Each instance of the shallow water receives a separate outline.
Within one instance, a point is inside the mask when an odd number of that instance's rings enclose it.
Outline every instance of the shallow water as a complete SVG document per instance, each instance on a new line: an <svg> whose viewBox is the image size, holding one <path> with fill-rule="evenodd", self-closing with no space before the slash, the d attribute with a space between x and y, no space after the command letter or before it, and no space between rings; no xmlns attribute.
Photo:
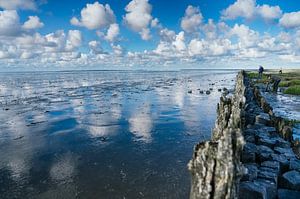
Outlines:
<svg viewBox="0 0 300 199"><path fill-rule="evenodd" d="M276 115L292 119L300 120L300 96L283 94L284 93L278 92L277 94L270 92L264 92L264 96L265 96L267 100L273 108L273 110Z"/></svg>
<svg viewBox="0 0 300 199"><path fill-rule="evenodd" d="M188 198L190 186L190 176L186 166L192 155L193 147L197 142L210 138L210 133L216 119L216 107L221 93L216 90L224 87L233 88L236 73L232 71L211 71L200 70L196 71L162 72L104 71L22 73L0 73L0 198ZM198 89L205 90L213 88L210 95L200 94ZM192 89L192 93L187 92Z"/></svg>
<svg viewBox="0 0 300 199"><path fill-rule="evenodd" d="M297 120L300 121L300 96L283 94L282 92L275 93L269 92L264 92L263 94L272 107L275 114L275 115L279 116L293 120ZM300 141L300 124L296 124L293 130L294 134L293 135L294 139L299 139Z"/></svg>

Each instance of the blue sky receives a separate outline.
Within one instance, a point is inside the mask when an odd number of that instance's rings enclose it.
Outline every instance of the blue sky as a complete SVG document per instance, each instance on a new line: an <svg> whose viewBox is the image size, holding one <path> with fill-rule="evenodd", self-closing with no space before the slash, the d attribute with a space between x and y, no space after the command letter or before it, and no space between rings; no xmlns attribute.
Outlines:
<svg viewBox="0 0 300 199"><path fill-rule="evenodd" d="M298 68L300 61L300 2L293 0L226 0L222 1L216 0L105 0L98 1L84 0L79 1L69 0L16 0L12 1L0 0L0 70L55 70L78 69L150 69L211 68L248 68L263 64L270 68L281 67Z"/></svg>

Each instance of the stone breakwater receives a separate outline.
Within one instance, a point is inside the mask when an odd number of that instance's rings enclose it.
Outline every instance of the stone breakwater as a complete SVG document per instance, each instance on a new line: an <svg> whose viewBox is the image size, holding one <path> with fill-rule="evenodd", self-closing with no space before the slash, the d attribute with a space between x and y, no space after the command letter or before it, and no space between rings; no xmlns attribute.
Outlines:
<svg viewBox="0 0 300 199"><path fill-rule="evenodd" d="M212 133L212 140L199 143L195 148L193 157L188 166L192 176L192 182L190 198L216 199L221 198L270 199L277 198L282 199L295 198L300 199L300 162L297 158L291 147L292 134L291 128L286 120L275 116L270 105L262 96L258 88L254 86L246 76L245 72L241 71L238 75L234 94L230 96L223 95L220 99L218 106L218 115L214 129Z"/></svg>
<svg viewBox="0 0 300 199"><path fill-rule="evenodd" d="M238 182L241 177L243 169L240 158L244 141L242 134L242 130L245 120L244 110L246 101L245 94L244 72L240 72L238 75L234 95L229 97L225 95L222 96L218 105L218 115L212 135L211 141L203 142L199 143L195 148L193 157L188 166L192 174L192 182L190 198L194 199L199 198L203 199L220 198L236 198L238 195Z"/></svg>

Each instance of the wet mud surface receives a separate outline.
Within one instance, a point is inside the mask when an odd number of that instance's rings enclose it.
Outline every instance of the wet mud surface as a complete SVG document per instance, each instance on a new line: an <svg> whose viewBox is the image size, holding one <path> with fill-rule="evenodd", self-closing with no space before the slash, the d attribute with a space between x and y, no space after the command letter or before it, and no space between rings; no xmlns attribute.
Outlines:
<svg viewBox="0 0 300 199"><path fill-rule="evenodd" d="M236 72L232 71L195 71L161 72L96 71L82 72L76 72L10 73L0 73L0 198L188 198L190 187L190 177L186 165L192 156L193 146L201 140L209 139L216 117L216 108L221 93L218 89L234 87ZM208 89L211 94L205 94Z"/></svg>

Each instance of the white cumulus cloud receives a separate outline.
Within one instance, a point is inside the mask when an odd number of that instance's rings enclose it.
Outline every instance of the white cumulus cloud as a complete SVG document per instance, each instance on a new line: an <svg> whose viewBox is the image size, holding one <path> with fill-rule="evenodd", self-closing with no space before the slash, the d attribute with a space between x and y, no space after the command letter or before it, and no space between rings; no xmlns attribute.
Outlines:
<svg viewBox="0 0 300 199"><path fill-rule="evenodd" d="M177 35L176 36L175 41L172 43L176 49L176 50L181 52L186 50L185 40L185 36L183 31L182 31Z"/></svg>
<svg viewBox="0 0 300 199"><path fill-rule="evenodd" d="M279 21L279 23L282 27L287 28L295 28L300 27L300 11L297 12L285 13Z"/></svg>
<svg viewBox="0 0 300 199"><path fill-rule="evenodd" d="M203 40L193 39L192 39L189 44L188 48L189 50L189 54L193 56L194 55L203 55L205 51L204 41Z"/></svg>
<svg viewBox="0 0 300 199"><path fill-rule="evenodd" d="M0 0L0 7L4 9L11 10L21 9L28 10L35 10L37 6L34 0Z"/></svg>
<svg viewBox="0 0 300 199"><path fill-rule="evenodd" d="M23 5L22 2L40 2L27 0L21 1L0 1L0 65L4 66L55 67L59 66L84 67L126 67L137 66L146 67L178 65L185 66L185 64L200 65L210 63L214 64L218 63L231 65L237 63L243 64L258 61L263 64L263 60L270 62L291 63L299 63L300 57L300 12L283 13L279 6L263 4L258 5L255 0L237 0L222 12L221 20L215 22L211 19L204 19L199 8L192 6L187 7L183 16L179 20L181 30L177 32L164 26L158 19L152 16L152 7L149 0L131 0L125 8L126 12L122 20L127 27L140 35L143 40L149 40L156 29L158 37L154 37L156 46L151 49L135 51L126 46L128 40L121 35L121 25L117 22L114 13L108 4L101 4L97 1L82 8L81 13L71 19L71 24L93 30L100 37L99 41L95 40L84 42L83 32L76 30L55 30L48 34L39 33L38 29L45 26L38 16L29 16L28 19L23 18L25 13L19 16L18 11L12 9L34 9ZM271 28L271 32L253 29L253 27L243 24L243 20L239 20L240 24L229 22L225 20L234 20L238 18L249 20L258 19L268 22L278 22L283 29L277 26Z"/></svg>
<svg viewBox="0 0 300 199"><path fill-rule="evenodd" d="M107 31L107 33L105 37L105 39L111 42L112 42L116 39L120 32L119 25L115 23L113 24L111 24Z"/></svg>
<svg viewBox="0 0 300 199"><path fill-rule="evenodd" d="M82 42L82 35L80 31L78 30L69 30L68 35L68 37L66 43L66 50L68 51L72 51L77 48L81 46Z"/></svg>
<svg viewBox="0 0 300 199"><path fill-rule="evenodd" d="M239 17L243 17L247 19L248 19L252 18L255 11L256 0L238 0L233 4L229 6L229 7L222 11L222 18L225 19L235 19Z"/></svg>
<svg viewBox="0 0 300 199"><path fill-rule="evenodd" d="M27 20L22 27L27 30L42 28L45 25L40 21L39 17L35 16L29 16L28 22Z"/></svg>
<svg viewBox="0 0 300 199"><path fill-rule="evenodd" d="M203 17L198 7L194 7L190 5L186 8L185 13L185 14L181 21L181 28L188 33L191 33L196 31L199 29L199 25L202 23Z"/></svg>
<svg viewBox="0 0 300 199"><path fill-rule="evenodd" d="M240 25L236 24L235 24L233 28L230 30L229 34L232 36L237 36L238 38L239 43L238 44L240 48L245 48L252 47L256 45L259 39L259 33L251 29L247 26L243 24Z"/></svg>
<svg viewBox="0 0 300 199"><path fill-rule="evenodd" d="M0 35L9 36L14 36L20 33L20 24L19 17L18 13L14 10L3 10L5 11L0 11Z"/></svg>
<svg viewBox="0 0 300 199"><path fill-rule="evenodd" d="M259 6L257 8L257 12L264 20L269 21L280 18L282 15L282 11L279 6L271 6L264 4L265 5Z"/></svg>
<svg viewBox="0 0 300 199"><path fill-rule="evenodd" d="M111 48L113 49L113 53L118 56L121 56L124 52L123 48L119 45L115 45L111 44Z"/></svg>
<svg viewBox="0 0 300 199"><path fill-rule="evenodd" d="M282 11L279 6L270 6L266 4L261 5L257 5L255 0L238 0L220 13L222 14L221 18L225 20L231 20L239 18L239 17L247 19L251 19L259 17L265 20L266 21L270 21L281 18L282 12Z"/></svg>
<svg viewBox="0 0 300 199"><path fill-rule="evenodd" d="M176 35L176 33L172 30L166 29L168 28L164 28L160 30L159 33L160 39L163 41L169 42L173 41Z"/></svg>
<svg viewBox="0 0 300 199"><path fill-rule="evenodd" d="M92 30L94 29L98 29L107 27L111 24L115 22L115 17L114 13L108 4L104 5L103 5L98 2L93 3L95 4L87 4L86 7L81 10L81 18L79 19L75 17L73 17L70 21L72 25L85 27Z"/></svg>
<svg viewBox="0 0 300 199"><path fill-rule="evenodd" d="M149 26L150 26L153 18L151 14L152 8L153 7L149 4L148 0L133 0L126 6L125 10L127 13L124 17L124 21L128 26L128 27L134 31L139 33L141 36L143 40L148 40L151 38Z"/></svg>
<svg viewBox="0 0 300 199"><path fill-rule="evenodd" d="M63 30L59 30L53 33L50 33L46 35L45 36L46 41L47 45L45 47L45 51L48 52L61 52L65 50L66 35L64 31Z"/></svg>
<svg viewBox="0 0 300 199"><path fill-rule="evenodd" d="M91 53L96 54L102 54L103 52L103 50L99 41L93 40L94 41L90 41L88 44L91 51Z"/></svg>
<svg viewBox="0 0 300 199"><path fill-rule="evenodd" d="M43 27L44 25L40 20L38 16L29 16L29 19L22 25L20 22L20 18L16 10L3 10L5 11L0 11L0 35L5 36L15 37L19 35L20 35L26 31L30 30L34 30Z"/></svg>

